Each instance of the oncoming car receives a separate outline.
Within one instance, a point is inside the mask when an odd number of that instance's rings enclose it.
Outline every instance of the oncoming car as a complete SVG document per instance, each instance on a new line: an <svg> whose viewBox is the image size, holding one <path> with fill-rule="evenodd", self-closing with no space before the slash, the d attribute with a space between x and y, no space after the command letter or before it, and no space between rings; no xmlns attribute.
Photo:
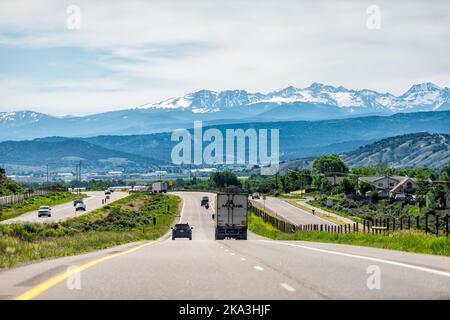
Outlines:
<svg viewBox="0 0 450 320"><path fill-rule="evenodd" d="M77 205L75 207L75 211L86 211L86 206L84 202L80 202L82 203L77 203Z"/></svg>
<svg viewBox="0 0 450 320"><path fill-rule="evenodd" d="M48 206L41 206L40 208L39 206L38 212L38 216L39 218L43 216L50 217L51 217L51 208Z"/></svg>
<svg viewBox="0 0 450 320"><path fill-rule="evenodd" d="M184 223L176 224L176 225L170 229L172 229L172 240L175 240L175 238L189 238L189 240L192 240L192 231L193 227L190 227L188 223L182 224Z"/></svg>
<svg viewBox="0 0 450 320"><path fill-rule="evenodd" d="M260 197L259 193L256 192L252 194L252 199L260 199Z"/></svg>

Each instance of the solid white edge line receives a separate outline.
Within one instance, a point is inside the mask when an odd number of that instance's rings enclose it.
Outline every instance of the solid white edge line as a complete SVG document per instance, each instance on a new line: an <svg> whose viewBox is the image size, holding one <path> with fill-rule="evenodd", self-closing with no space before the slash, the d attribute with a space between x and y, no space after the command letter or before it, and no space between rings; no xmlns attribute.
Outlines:
<svg viewBox="0 0 450 320"><path fill-rule="evenodd" d="M273 244L289 246L296 247L312 251L331 254L341 256L353 258L363 260L382 263L391 265L425 272L437 275L448 277L450 278L450 272L447 272L429 268L425 267L422 267L410 264L392 261L383 259L353 254L346 253L324 249L322 249L300 245L274 241L266 240L258 240L260 241L269 243Z"/></svg>

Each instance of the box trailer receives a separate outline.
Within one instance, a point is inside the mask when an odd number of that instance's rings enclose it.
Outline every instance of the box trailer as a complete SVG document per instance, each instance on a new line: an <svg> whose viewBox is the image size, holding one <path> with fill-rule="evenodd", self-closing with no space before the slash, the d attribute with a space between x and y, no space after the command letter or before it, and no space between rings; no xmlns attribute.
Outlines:
<svg viewBox="0 0 450 320"><path fill-rule="evenodd" d="M168 189L168 187L167 182L154 182L156 183L152 183L152 192L157 193L167 193Z"/></svg>
<svg viewBox="0 0 450 320"><path fill-rule="evenodd" d="M248 194L238 194L220 193L216 195L215 221L215 240L222 240L226 238L233 238L237 240L247 240L247 224Z"/></svg>

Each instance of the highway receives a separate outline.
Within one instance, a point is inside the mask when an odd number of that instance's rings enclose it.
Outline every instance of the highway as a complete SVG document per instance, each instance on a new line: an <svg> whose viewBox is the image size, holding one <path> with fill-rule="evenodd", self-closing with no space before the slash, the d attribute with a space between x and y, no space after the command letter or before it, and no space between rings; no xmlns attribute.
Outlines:
<svg viewBox="0 0 450 320"><path fill-rule="evenodd" d="M186 239L171 240L168 235L158 240L125 245L87 254L47 260L20 266L0 272L0 298L5 299L227 299L433 299L437 298L450 299L450 257L435 256L345 245L294 241L273 241L250 233L248 241L237 241L233 240L215 241L211 207L207 210L200 206L200 199L205 194L197 192L177 193L184 199L180 220L193 226L193 242ZM79 274L66 270L81 270Z"/></svg>
<svg viewBox="0 0 450 320"><path fill-rule="evenodd" d="M296 225L301 225L310 224L337 225L330 221L316 215L313 215L309 212L291 204L285 200L280 198L270 197L266 197L266 200L260 199L251 200L258 204L261 208L265 208L275 213L289 222Z"/></svg>
<svg viewBox="0 0 450 320"><path fill-rule="evenodd" d="M62 204L58 205L52 207L52 213L51 217L38 217L37 210L25 213L17 217L10 219L2 221L0 223L5 224L17 223L30 222L51 222L60 221L87 213L99 208L103 206L102 201L105 198L104 191L95 191L91 192L84 192L89 196L84 199L86 206L86 211L80 211L76 212L72 202ZM110 199L106 202L109 203L122 198L129 194L125 192L113 192L110 197Z"/></svg>

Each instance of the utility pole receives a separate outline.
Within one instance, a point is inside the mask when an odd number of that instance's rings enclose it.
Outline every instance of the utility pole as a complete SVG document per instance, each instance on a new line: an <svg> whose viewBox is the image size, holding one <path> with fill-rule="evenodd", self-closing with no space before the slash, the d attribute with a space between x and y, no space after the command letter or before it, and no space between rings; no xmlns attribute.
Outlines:
<svg viewBox="0 0 450 320"><path fill-rule="evenodd" d="M80 189L82 184L82 179L81 170L82 162L80 159L79 164L79 186L78 193L80 193Z"/></svg>
<svg viewBox="0 0 450 320"><path fill-rule="evenodd" d="M278 190L278 170L275 174L275 189Z"/></svg>

